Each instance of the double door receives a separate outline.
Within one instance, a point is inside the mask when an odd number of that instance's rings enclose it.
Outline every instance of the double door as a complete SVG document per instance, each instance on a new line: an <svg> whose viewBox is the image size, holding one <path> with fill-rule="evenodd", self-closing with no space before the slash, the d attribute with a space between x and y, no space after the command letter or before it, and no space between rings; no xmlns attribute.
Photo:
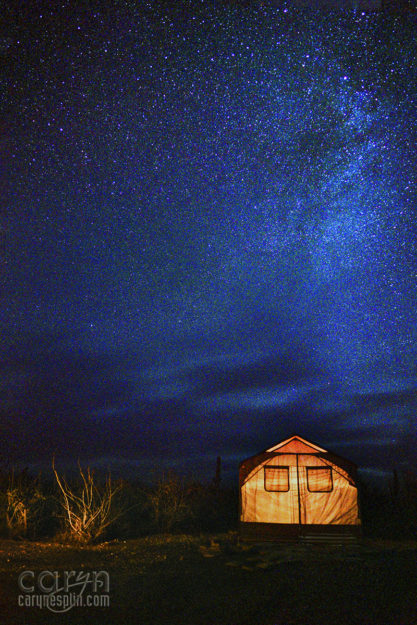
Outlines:
<svg viewBox="0 0 417 625"><path fill-rule="evenodd" d="M304 454L286 454L279 458L280 462L265 466L265 490L270 492L274 500L274 515L276 523L307 524L319 524L336 522L337 507L334 503L335 498L332 467L323 462L320 458Z"/></svg>

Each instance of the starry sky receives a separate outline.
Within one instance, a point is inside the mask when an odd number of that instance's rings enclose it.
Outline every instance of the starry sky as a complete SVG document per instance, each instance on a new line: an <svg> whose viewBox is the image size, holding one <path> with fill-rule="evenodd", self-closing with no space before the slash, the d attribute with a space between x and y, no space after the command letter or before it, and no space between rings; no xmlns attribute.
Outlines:
<svg viewBox="0 0 417 625"><path fill-rule="evenodd" d="M211 479L217 454L222 456L226 476L235 479L238 462L296 432L358 463L370 476L415 461L417 368L416 286L417 282L417 53L415 16L359 10L306 10L284 2L74 2L7 2L0 31L1 91L1 193L0 442L3 461L38 466L56 456L64 462L80 461L141 472L172 466Z"/></svg>

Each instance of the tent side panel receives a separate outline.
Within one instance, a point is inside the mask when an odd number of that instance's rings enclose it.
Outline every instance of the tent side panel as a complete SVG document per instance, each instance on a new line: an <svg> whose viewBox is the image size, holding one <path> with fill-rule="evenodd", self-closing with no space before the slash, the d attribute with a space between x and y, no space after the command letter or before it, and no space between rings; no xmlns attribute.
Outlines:
<svg viewBox="0 0 417 625"><path fill-rule="evenodd" d="M299 455L299 485L303 524L311 524L356 525L360 523L357 499L357 490L345 476L344 472L335 465L325 461L314 455Z"/></svg>
<svg viewBox="0 0 417 625"><path fill-rule="evenodd" d="M263 462L255 468L241 488L241 521L246 522L275 523L285 523L289 524L298 523L299 515L297 480L296 456L292 454L281 454ZM275 491L269 491L265 489L265 476L264 471L265 467L277 466L288 467L288 491L281 492Z"/></svg>

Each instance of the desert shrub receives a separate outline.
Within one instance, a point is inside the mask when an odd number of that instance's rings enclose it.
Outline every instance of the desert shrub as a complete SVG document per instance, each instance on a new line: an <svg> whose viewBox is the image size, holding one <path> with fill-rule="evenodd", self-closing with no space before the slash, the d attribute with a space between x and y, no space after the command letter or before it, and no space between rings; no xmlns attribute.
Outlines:
<svg viewBox="0 0 417 625"><path fill-rule="evenodd" d="M365 536L376 538L389 538L393 539L412 538L417 536L417 477L413 474L394 471L391 479L377 485L364 482L360 482L360 500L363 531Z"/></svg>
<svg viewBox="0 0 417 625"><path fill-rule="evenodd" d="M56 497L55 484L50 480L44 480L42 483L42 499L38 498L34 510L34 514L31 516L28 531L28 537L31 539L39 539L54 536L60 524L59 514L60 510Z"/></svg>
<svg viewBox="0 0 417 625"><path fill-rule="evenodd" d="M380 486L362 481L359 486L360 505L362 526L364 536L375 538L387 536L387 532L392 533L392 528L388 528L392 522L392 512L390 505L389 498L386 491Z"/></svg>
<svg viewBox="0 0 417 625"><path fill-rule="evenodd" d="M1 482L2 486L0 506L2 514L1 530L3 535L13 538L22 538L37 539L53 533L54 529L53 499L50 493L42 485L40 477L32 477L26 469L18 473L13 470L6 476L2 476Z"/></svg>
<svg viewBox="0 0 417 625"><path fill-rule="evenodd" d="M170 470L169 472L160 476L154 488L150 489L148 496L148 506L153 524L154 530L165 533L181 529L186 521L190 521L192 517L192 510L186 497L186 488L183 479Z"/></svg>
<svg viewBox="0 0 417 625"><path fill-rule="evenodd" d="M392 504L397 510L402 522L406 536L412 538L417 538L417 476L410 471L405 471L400 474L398 482L398 491L394 496L392 500Z"/></svg>
<svg viewBox="0 0 417 625"><path fill-rule="evenodd" d="M122 483L113 484L110 473L100 482L95 476L93 471L88 467L84 470L79 466L78 482L71 484L63 477L59 475L53 463L53 469L60 495L60 502L63 510L64 530L64 536L79 542L86 543L94 542L103 538L106 530L123 513L119 505L118 510L114 505L116 495L122 490Z"/></svg>
<svg viewBox="0 0 417 625"><path fill-rule="evenodd" d="M151 518L153 531L166 532L191 532L224 531L236 528L238 513L238 495L236 490L223 488L213 481L207 485L195 480L188 480L181 478L171 471L159 477L154 487L149 489L148 496L148 506Z"/></svg>
<svg viewBox="0 0 417 625"><path fill-rule="evenodd" d="M224 531L236 528L238 516L238 494L235 489L218 487L214 484L204 484L196 482L190 485L187 490L187 500L192 512L191 517L192 529L199 531Z"/></svg>
<svg viewBox="0 0 417 625"><path fill-rule="evenodd" d="M106 529L105 536L106 540L117 539L125 539L141 537L150 534L154 528L148 500L149 496L149 488L138 482L131 482L123 481L123 487L115 496L113 502L114 508L118 514L113 523Z"/></svg>

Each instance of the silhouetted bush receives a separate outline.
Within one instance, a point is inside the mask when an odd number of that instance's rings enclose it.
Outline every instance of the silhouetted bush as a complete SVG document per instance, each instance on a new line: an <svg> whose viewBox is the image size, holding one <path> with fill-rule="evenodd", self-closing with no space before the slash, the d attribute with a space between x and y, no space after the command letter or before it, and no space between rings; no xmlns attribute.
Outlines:
<svg viewBox="0 0 417 625"><path fill-rule="evenodd" d="M389 538L394 539L417 538L417 478L414 474L394 471L392 478L376 485L361 481L359 485L360 502L363 530L364 536L375 538Z"/></svg>
<svg viewBox="0 0 417 625"><path fill-rule="evenodd" d="M54 535L57 529L56 508L56 502L49 484L42 483L40 476L32 477L26 469L19 472L12 470L6 473L2 473L0 480L1 487L0 496L0 505L1 515L0 530L2 535L11 538L21 539L26 538L34 540Z"/></svg>
<svg viewBox="0 0 417 625"><path fill-rule="evenodd" d="M189 485L187 489L187 498L191 512L190 525L189 529L199 531L223 531L231 529L236 529L237 525L238 509L238 494L236 489L217 487L212 484L207 485L197 482Z"/></svg>
<svg viewBox="0 0 417 625"><path fill-rule="evenodd" d="M193 513L186 490L184 480L173 472L169 471L158 478L156 485L148 492L148 504L152 520L155 530L164 533L183 529L184 525L191 521Z"/></svg>
<svg viewBox="0 0 417 625"><path fill-rule="evenodd" d="M116 539L120 538L127 539L145 536L152 532L152 518L148 503L149 493L150 489L139 482L135 481L129 482L123 480L123 488L116 495L113 502L115 510L118 515L113 524L108 527L105 533L106 540Z"/></svg>

